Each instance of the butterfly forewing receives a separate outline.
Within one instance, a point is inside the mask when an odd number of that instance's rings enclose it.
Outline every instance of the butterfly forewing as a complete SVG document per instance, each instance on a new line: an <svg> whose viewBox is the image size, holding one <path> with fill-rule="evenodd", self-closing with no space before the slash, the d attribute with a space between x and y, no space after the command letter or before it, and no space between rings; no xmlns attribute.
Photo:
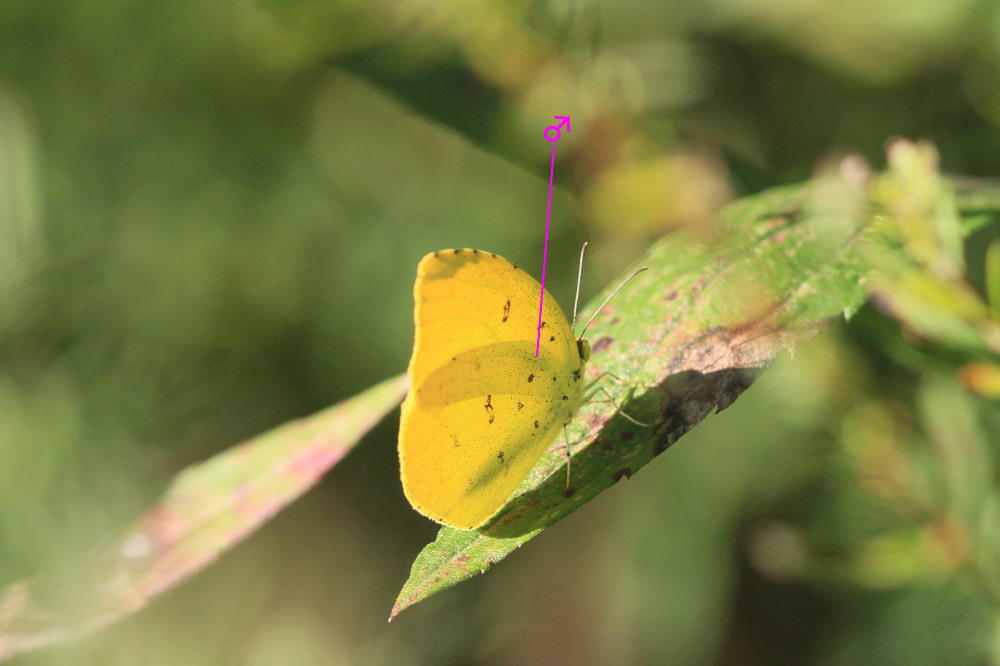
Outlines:
<svg viewBox="0 0 1000 666"><path fill-rule="evenodd" d="M403 406L399 442L403 489L414 508L436 521L462 528L478 527L488 520L505 502L580 404L583 362L565 316L551 295L545 295L539 357L534 356L540 286L532 277L503 258L471 249L430 253L420 262L415 287L415 345L409 368L411 387Z"/></svg>

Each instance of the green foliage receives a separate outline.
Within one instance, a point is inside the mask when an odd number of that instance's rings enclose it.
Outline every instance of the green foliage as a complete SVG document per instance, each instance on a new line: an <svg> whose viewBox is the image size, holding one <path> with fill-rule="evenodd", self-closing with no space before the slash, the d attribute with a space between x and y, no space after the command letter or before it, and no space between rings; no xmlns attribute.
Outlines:
<svg viewBox="0 0 1000 666"><path fill-rule="evenodd" d="M552 489L549 517L527 513L515 536L451 535L502 554L545 524L544 533L504 563L385 622L385 612L434 527L411 512L398 487L392 418L376 428L316 487L264 525L218 564L112 628L20 658L24 664L413 663L990 663L1000 655L997 588L1000 212L1000 59L997 7L973 0L843 3L825 1L484 3L275 0L259 3L14 2L0 3L0 583L0 620L28 633L47 627L41 608L85 620L90 591L119 580L94 560L183 480L182 469L229 459L229 446L355 395L402 370L409 354L413 269L423 252L465 245L493 250L528 268L539 266L549 152L540 131L553 115L572 115L574 130L559 144L548 282L562 303L569 302L580 241L591 241L585 298L639 261L657 266L599 321L591 342L611 337L603 362L626 382L604 384L630 415L656 423L652 437L663 434L664 362L687 349L687 360L711 361L741 317L768 317L795 342L721 414L691 408L686 422L700 423L641 473L605 488L630 461L602 468L599 441L626 426L608 404L592 404L574 431L574 495L564 499L561 451L552 452L523 490ZM706 405L689 382L669 395ZM790 294L787 308L757 308ZM691 348L691 335L723 327Z"/></svg>

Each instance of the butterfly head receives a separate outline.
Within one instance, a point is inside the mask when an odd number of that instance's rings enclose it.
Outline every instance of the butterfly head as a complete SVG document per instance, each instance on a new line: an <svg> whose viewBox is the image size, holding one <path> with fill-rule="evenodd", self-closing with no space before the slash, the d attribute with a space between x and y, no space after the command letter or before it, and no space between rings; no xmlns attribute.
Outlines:
<svg viewBox="0 0 1000 666"><path fill-rule="evenodd" d="M580 338L576 340L578 352L581 360L585 362L589 361L591 350L589 342L586 339Z"/></svg>

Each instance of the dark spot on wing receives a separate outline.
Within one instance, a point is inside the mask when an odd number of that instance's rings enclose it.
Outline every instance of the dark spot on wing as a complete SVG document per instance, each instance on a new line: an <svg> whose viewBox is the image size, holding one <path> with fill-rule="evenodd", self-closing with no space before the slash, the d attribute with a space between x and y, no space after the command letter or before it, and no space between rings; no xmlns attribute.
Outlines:
<svg viewBox="0 0 1000 666"><path fill-rule="evenodd" d="M556 338L554 336L550 336L549 340L550 342L554 342Z"/></svg>
<svg viewBox="0 0 1000 666"><path fill-rule="evenodd" d="M534 374L529 374L527 378L527 380L530 384L534 379Z"/></svg>
<svg viewBox="0 0 1000 666"><path fill-rule="evenodd" d="M503 310L502 322L506 322L508 319L510 313L510 309L511 305L509 298L505 304Z"/></svg>
<svg viewBox="0 0 1000 666"><path fill-rule="evenodd" d="M534 422L534 427L535 429L539 428L539 423L536 419Z"/></svg>
<svg viewBox="0 0 1000 666"><path fill-rule="evenodd" d="M491 424L494 422L494 412L493 407L491 403L491 395L487 395L485 406L485 408L488 418L488 423Z"/></svg>
<svg viewBox="0 0 1000 666"><path fill-rule="evenodd" d="M543 320L540 325L539 329L545 328L546 326L546 322Z"/></svg>
<svg viewBox="0 0 1000 666"><path fill-rule="evenodd" d="M562 395L562 400L568 400L568 397L566 395Z"/></svg>
<svg viewBox="0 0 1000 666"><path fill-rule="evenodd" d="M453 254L457 255L461 253L461 250L459 249L454 249L452 250Z"/></svg>
<svg viewBox="0 0 1000 666"><path fill-rule="evenodd" d="M497 455L497 459L502 463L504 462L504 454L501 450Z"/></svg>
<svg viewBox="0 0 1000 666"><path fill-rule="evenodd" d="M519 410L523 409L524 405L521 401L517 402L517 409Z"/></svg>
<svg viewBox="0 0 1000 666"><path fill-rule="evenodd" d="M590 352L595 353L602 352L612 345L613 339L609 337L603 337L595 341Z"/></svg>
<svg viewBox="0 0 1000 666"><path fill-rule="evenodd" d="M581 374L580 369L575 369L577 370L573 370L572 374L573 376L574 382L579 381Z"/></svg>

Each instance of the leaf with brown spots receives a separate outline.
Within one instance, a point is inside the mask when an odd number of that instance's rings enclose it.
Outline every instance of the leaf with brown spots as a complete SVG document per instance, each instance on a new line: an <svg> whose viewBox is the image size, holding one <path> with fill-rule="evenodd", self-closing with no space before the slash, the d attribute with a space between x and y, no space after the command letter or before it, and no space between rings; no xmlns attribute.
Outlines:
<svg viewBox="0 0 1000 666"><path fill-rule="evenodd" d="M708 415L731 404L778 354L790 350L837 318L851 315L865 300L858 246L868 231L863 218L864 187L818 180L815 184L777 189L736 203L720 213L714 243L709 244L687 233L676 233L657 242L637 264L650 267L628 284L594 322L590 338L595 341L585 380L607 373L618 379L601 382L612 398L585 405L567 429L573 447L571 489L565 489L565 452L552 450L543 457L495 519L476 532L444 528L417 558L392 611L393 616L430 595L481 572L615 483L624 482ZM653 425L644 429L621 414ZM607 292L595 296L590 307L602 301Z"/></svg>

